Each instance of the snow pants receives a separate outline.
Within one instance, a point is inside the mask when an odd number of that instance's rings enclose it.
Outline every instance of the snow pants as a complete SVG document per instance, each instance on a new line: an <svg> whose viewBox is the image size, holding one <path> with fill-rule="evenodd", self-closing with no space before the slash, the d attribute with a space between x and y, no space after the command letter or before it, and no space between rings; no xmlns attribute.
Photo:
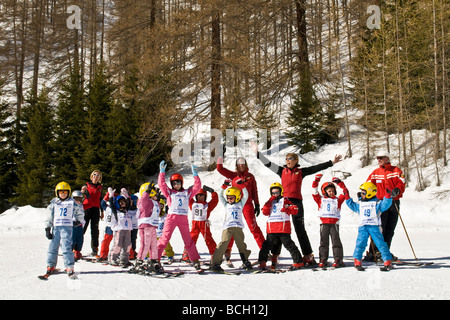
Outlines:
<svg viewBox="0 0 450 320"><path fill-rule="evenodd" d="M292 220L297 237L301 250L304 256L310 255L313 251L311 246L310 241L305 228L304 219L304 210L302 200L294 198L288 198L292 203L298 207L298 212L296 215L292 215ZM281 250L281 245L280 248ZM278 253L279 255L279 250Z"/></svg>
<svg viewBox="0 0 450 320"><path fill-rule="evenodd" d="M105 230L105 232L103 240L101 244L100 254L100 258L107 259L108 257L110 244L113 238L113 232L110 227L106 227Z"/></svg>
<svg viewBox="0 0 450 320"><path fill-rule="evenodd" d="M264 261L266 262L268 258L269 252L275 246L280 246L282 243L284 246L290 253L294 263L302 263L302 257L300 252L294 241L292 239L290 233L269 233L265 242L264 243L259 253L258 262Z"/></svg>
<svg viewBox="0 0 450 320"><path fill-rule="evenodd" d="M384 240L387 244L390 249L395 229L398 221L399 215L397 208L400 209L400 200L394 200L390 208L381 214L381 220L382 232ZM374 255L373 248L377 252L377 247L371 245L369 249Z"/></svg>
<svg viewBox="0 0 450 320"><path fill-rule="evenodd" d="M131 230L118 230L114 231L113 242L113 246L110 252L109 257L109 263L116 263L119 257L121 263L125 264L129 262L129 252L131 248ZM119 256L120 253L120 258Z"/></svg>
<svg viewBox="0 0 450 320"><path fill-rule="evenodd" d="M51 239L48 249L47 262L47 266L56 267L57 263L58 253L60 245L61 246L64 264L65 268L73 268L74 264L74 254L72 250L72 242L73 226L58 226L53 228L53 239Z"/></svg>
<svg viewBox="0 0 450 320"><path fill-rule="evenodd" d="M80 225L81 226L73 227L72 242L72 249L76 251L80 251L82 250L83 242L83 235L84 231L82 226Z"/></svg>
<svg viewBox="0 0 450 320"><path fill-rule="evenodd" d="M160 259L164 250L169 242L175 227L178 227L182 237L187 252L192 262L200 259L195 243L192 240L189 229L189 223L187 215L183 215L169 214L165 221L163 232L161 236L158 241L158 259Z"/></svg>
<svg viewBox="0 0 450 320"><path fill-rule="evenodd" d="M154 260L158 259L158 243L156 231L158 227L146 226L148 227L137 229L139 230L140 246L138 254L137 259L141 260L145 259L148 253L150 258Z"/></svg>
<svg viewBox="0 0 450 320"><path fill-rule="evenodd" d="M332 248L334 260L340 259L342 262L343 258L343 248L342 243L340 239L339 232L339 224L331 224L323 223L320 227L320 237L319 256L319 260L323 261L327 261L329 254L329 238L331 237L332 244Z"/></svg>
<svg viewBox="0 0 450 320"><path fill-rule="evenodd" d="M202 234L204 238L210 254L211 256L214 252L216 247L216 243L212 237L212 232L211 234L210 228L207 223L207 221L194 221L196 220L192 221L192 226L190 234L192 239L194 243L197 243L198 238L200 234Z"/></svg>
<svg viewBox="0 0 450 320"><path fill-rule="evenodd" d="M392 260L392 256L380 230L380 226L372 225L367 225L358 227L358 234L356 242L356 246L353 254L353 258L361 260L366 247L367 247L369 236L371 237L375 244L378 248L381 254L383 261Z"/></svg>
<svg viewBox="0 0 450 320"><path fill-rule="evenodd" d="M253 205L252 203L246 203L244 206L243 210L243 214L250 231L252 234L257 243L258 247L261 249L265 239L264 235L257 223ZM234 241L233 237L228 245L228 247L227 252L230 253L234 242Z"/></svg>
<svg viewBox="0 0 450 320"><path fill-rule="evenodd" d="M247 246L244 240L245 237L242 229L238 227L229 227L231 228L224 229L222 233L222 240L218 245L212 257L212 265L220 265L222 261L222 258L226 250L228 245L232 238L234 238L240 254L242 260L247 261L251 251L247 249Z"/></svg>
<svg viewBox="0 0 450 320"><path fill-rule="evenodd" d="M88 228L89 224L91 225L91 247L93 251L97 251L99 246L99 228L100 212L100 208L94 207L92 207L88 209L85 209L85 219L86 223L84 227L84 234Z"/></svg>

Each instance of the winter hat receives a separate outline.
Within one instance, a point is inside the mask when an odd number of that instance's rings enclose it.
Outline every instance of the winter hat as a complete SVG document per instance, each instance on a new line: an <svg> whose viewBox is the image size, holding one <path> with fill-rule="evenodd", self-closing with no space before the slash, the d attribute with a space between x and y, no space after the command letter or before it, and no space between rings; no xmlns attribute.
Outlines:
<svg viewBox="0 0 450 320"><path fill-rule="evenodd" d="M381 157L385 157L390 158L390 156L389 152L385 151L387 150L383 150L378 152L377 152L375 156L375 158Z"/></svg>

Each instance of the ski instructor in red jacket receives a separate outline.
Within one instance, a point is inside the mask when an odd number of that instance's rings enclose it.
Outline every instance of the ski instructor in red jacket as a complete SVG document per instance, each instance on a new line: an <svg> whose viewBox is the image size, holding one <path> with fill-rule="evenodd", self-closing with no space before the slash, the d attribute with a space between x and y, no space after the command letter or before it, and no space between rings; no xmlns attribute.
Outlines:
<svg viewBox="0 0 450 320"><path fill-rule="evenodd" d="M382 232L384 239L390 249L398 219L400 204L400 200L405 190L405 180L403 172L398 167L391 164L390 161L390 154L386 151L382 151L375 154L379 167L372 172L366 180L373 183L377 186L377 193L376 195L378 199L383 199L385 195L386 189L388 189L392 191L391 195L393 199L391 207L381 214L381 220ZM373 249L377 248L371 245L369 252L365 259L366 260L375 260Z"/></svg>
<svg viewBox="0 0 450 320"><path fill-rule="evenodd" d="M247 201L243 209L243 213L247 224L260 249L265 240L263 233L257 223L256 218L260 213L260 206L258 196L257 184L254 176L249 172L246 160L242 157L237 158L236 163L236 171L234 172L223 167L223 158L219 157L217 160L217 169L219 173L229 179L233 180L233 184L238 180L242 180L248 190L249 196ZM229 249L231 249L233 241L230 241Z"/></svg>
<svg viewBox="0 0 450 320"><path fill-rule="evenodd" d="M282 195L298 207L298 214L292 216L292 220L303 256L304 263L311 265L315 264L314 258L312 253L313 251L304 224L304 211L302 201L301 187L303 178L308 175L314 174L329 167L342 160L342 155L336 155L334 159L317 165L303 168L298 164L299 158L297 154L293 153L288 153L286 156L286 166L278 166L272 163L259 152L256 144L252 144L252 148L257 153L257 158L261 160L263 164L281 177L281 182L284 191Z"/></svg>
<svg viewBox="0 0 450 320"><path fill-rule="evenodd" d="M98 253L99 241L99 222L100 218L103 218L102 213L100 208L100 204L102 197L102 187L101 183L102 179L102 173L98 170L94 170L90 176L90 181L85 184L81 189L82 193L85 195L85 199L83 203L83 207L85 212L85 219L86 223L84 227L84 234L88 228L89 224L91 229L91 241L92 255L96 257Z"/></svg>

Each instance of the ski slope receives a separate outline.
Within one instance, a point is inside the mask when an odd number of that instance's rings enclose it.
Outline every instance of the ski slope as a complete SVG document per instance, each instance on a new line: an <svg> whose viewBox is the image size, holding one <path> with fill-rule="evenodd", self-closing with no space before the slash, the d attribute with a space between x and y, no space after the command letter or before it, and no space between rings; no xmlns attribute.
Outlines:
<svg viewBox="0 0 450 320"><path fill-rule="evenodd" d="M46 268L46 253L49 241L45 238L44 225L46 209L27 206L9 210L0 215L0 250L2 254L0 261L0 281L2 285L0 299L37 299L41 300L52 299L120 300L137 299L164 300L252 300L259 302L273 300L400 300L429 300L450 298L450 210L448 169L441 170L443 185L438 187L431 182L428 188L420 192L415 191L414 176L401 201L400 211L417 258L421 261L435 262L429 267L398 266L389 272L381 272L375 263L362 263L367 268L365 272L358 272L353 266L352 255L356 241L358 218L343 204L340 232L347 268L314 272L308 269L278 274L256 274L246 273L236 276L217 274L187 274L177 278L161 279L126 273L122 268L80 261L74 265L79 280L70 280L64 273L52 275L48 281L40 281L37 276L44 273ZM370 166L362 168L360 159L363 148L355 140L353 157L345 159L323 172L322 182L329 181L334 175L344 179L344 173L351 173L344 180L354 199L360 184L365 181L376 165L375 158ZM316 258L319 244L319 219L317 215L317 207L311 196L313 176L304 178L302 190L304 201L306 227ZM279 182L279 177L268 169L250 153L246 153L250 172L254 174L258 183L259 199L262 206L269 197L269 186L274 182ZM343 142L324 147L301 157L300 164L305 167L333 159L335 154L347 154L347 145ZM414 256L403 227L399 219L391 250L401 260L415 261ZM203 183L219 191L224 178L216 171L200 170L199 175ZM223 211L220 203L211 214L211 230L216 243L220 241ZM256 261L259 250L248 229L244 229L246 243L251 250L250 261ZM184 174L186 187L194 182L188 164L169 170L166 177L178 170ZM171 243L178 257L182 256L183 244L177 228L172 237ZM207 261L210 257L201 235L196 245L202 258ZM225 156L225 168L234 169L235 157L231 149ZM289 253L283 248L280 258L281 265L287 268L292 262ZM274 160L284 159L284 154L294 150L281 140L279 158ZM194 271L193 267L183 264L165 266L166 270L180 269L186 271ZM86 232L82 254L90 254L90 234ZM232 255L236 268L241 265L236 246ZM265 233L265 217L261 214L256 220ZM102 220L100 226L100 242L103 237L104 225ZM57 267L64 269L63 262L60 256ZM237 156L243 150L234 150ZM299 245L294 232L293 239ZM432 182L432 172L428 178Z"/></svg>

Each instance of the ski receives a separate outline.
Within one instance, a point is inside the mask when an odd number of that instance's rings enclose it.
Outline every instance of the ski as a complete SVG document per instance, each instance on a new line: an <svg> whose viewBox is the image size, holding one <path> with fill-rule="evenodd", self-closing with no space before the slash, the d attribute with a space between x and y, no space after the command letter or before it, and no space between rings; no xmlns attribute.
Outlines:
<svg viewBox="0 0 450 320"><path fill-rule="evenodd" d="M48 280L48 279L50 276L51 275L59 272L60 270L61 269L56 269L51 273L47 273L43 275L39 275L38 278L41 280Z"/></svg>
<svg viewBox="0 0 450 320"><path fill-rule="evenodd" d="M145 273L144 275L156 278L162 278L160 279L169 278L173 278L181 276L185 274L185 273L181 271L179 272L171 272L153 273Z"/></svg>
<svg viewBox="0 0 450 320"><path fill-rule="evenodd" d="M424 266L428 266L434 264L434 262L416 262L404 261L399 260L395 261L392 261L392 264L395 265L401 266L402 265L418 266L419 267Z"/></svg>
<svg viewBox="0 0 450 320"><path fill-rule="evenodd" d="M251 272L255 274L264 273L273 273L275 274L284 273L289 270L279 269L267 269L261 270L263 269L259 269Z"/></svg>

